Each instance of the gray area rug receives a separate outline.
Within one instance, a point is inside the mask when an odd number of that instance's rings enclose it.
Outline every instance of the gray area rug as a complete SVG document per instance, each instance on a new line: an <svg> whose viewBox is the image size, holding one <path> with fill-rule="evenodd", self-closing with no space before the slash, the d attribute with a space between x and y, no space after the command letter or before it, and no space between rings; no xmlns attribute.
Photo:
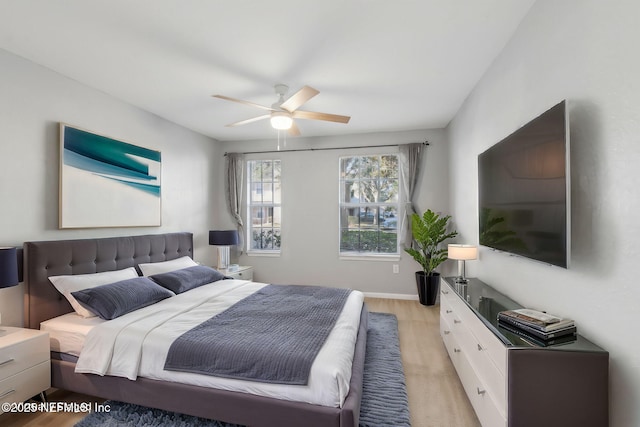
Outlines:
<svg viewBox="0 0 640 427"><path fill-rule="evenodd" d="M360 427L399 427L410 426L410 421L404 373L400 354L397 321L395 315L384 313L369 313L369 324L360 419ZM162 427L166 426L189 427L237 427L236 425L124 403L109 400L110 412L93 412L74 426L77 427Z"/></svg>

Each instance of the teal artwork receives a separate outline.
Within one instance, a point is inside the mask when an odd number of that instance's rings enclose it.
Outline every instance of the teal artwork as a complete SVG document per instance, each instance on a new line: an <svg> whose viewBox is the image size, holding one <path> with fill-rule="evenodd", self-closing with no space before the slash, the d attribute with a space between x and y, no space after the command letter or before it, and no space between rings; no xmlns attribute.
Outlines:
<svg viewBox="0 0 640 427"><path fill-rule="evenodd" d="M141 226L159 226L161 222L161 155L159 151L135 145L62 124L60 128L61 167L60 186L60 228L124 227Z"/></svg>

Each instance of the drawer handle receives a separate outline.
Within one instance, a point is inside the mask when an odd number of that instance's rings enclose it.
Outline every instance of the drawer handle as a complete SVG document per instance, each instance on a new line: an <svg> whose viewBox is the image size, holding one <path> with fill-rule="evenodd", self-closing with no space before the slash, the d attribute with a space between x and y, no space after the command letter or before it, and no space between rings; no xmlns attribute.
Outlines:
<svg viewBox="0 0 640 427"><path fill-rule="evenodd" d="M479 344L477 344L477 347L478 351L482 351L484 348Z"/></svg>
<svg viewBox="0 0 640 427"><path fill-rule="evenodd" d="M484 395L486 392L486 390L482 389L481 390L478 386L477 389L477 394L480 395Z"/></svg>
<svg viewBox="0 0 640 427"><path fill-rule="evenodd" d="M454 348L454 353L459 353L462 351L460 349L456 348Z"/></svg>
<svg viewBox="0 0 640 427"><path fill-rule="evenodd" d="M9 363L14 361L14 358L11 358L5 361L1 362L0 361L0 366L2 366Z"/></svg>
<svg viewBox="0 0 640 427"><path fill-rule="evenodd" d="M454 312L451 310L447 309L446 312L448 314Z"/></svg>
<svg viewBox="0 0 640 427"><path fill-rule="evenodd" d="M444 330L444 334L446 335L450 334L450 331L448 330Z"/></svg>
<svg viewBox="0 0 640 427"><path fill-rule="evenodd" d="M9 394L15 393L16 390L14 389L12 389L6 392L1 395L0 394L0 399L6 398L4 397L11 395Z"/></svg>
<svg viewBox="0 0 640 427"><path fill-rule="evenodd" d="M460 320L454 319L454 324L459 324L463 322Z"/></svg>
<svg viewBox="0 0 640 427"><path fill-rule="evenodd" d="M449 291L443 290L441 292L446 295L446 294L450 293L448 292Z"/></svg>

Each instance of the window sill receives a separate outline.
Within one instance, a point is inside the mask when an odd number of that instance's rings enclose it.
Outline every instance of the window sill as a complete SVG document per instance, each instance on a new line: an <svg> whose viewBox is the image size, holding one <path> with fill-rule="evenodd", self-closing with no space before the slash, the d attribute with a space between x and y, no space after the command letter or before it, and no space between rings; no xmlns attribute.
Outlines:
<svg viewBox="0 0 640 427"><path fill-rule="evenodd" d="M247 251L247 256L264 257L280 257L281 252L279 251Z"/></svg>
<svg viewBox="0 0 640 427"><path fill-rule="evenodd" d="M400 254L381 255L383 254L365 254L347 253L345 254L340 254L339 259L342 261L371 261L394 262L400 262Z"/></svg>

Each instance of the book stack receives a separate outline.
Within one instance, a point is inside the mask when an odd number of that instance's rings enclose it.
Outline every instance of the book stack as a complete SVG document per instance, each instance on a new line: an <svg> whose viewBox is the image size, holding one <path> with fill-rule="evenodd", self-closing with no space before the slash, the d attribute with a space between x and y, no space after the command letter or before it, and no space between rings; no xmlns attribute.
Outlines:
<svg viewBox="0 0 640 427"><path fill-rule="evenodd" d="M571 342L575 340L577 334L574 320L562 318L538 311L529 309L506 310L498 313L498 326L520 337L533 344L541 346L546 346Z"/></svg>

